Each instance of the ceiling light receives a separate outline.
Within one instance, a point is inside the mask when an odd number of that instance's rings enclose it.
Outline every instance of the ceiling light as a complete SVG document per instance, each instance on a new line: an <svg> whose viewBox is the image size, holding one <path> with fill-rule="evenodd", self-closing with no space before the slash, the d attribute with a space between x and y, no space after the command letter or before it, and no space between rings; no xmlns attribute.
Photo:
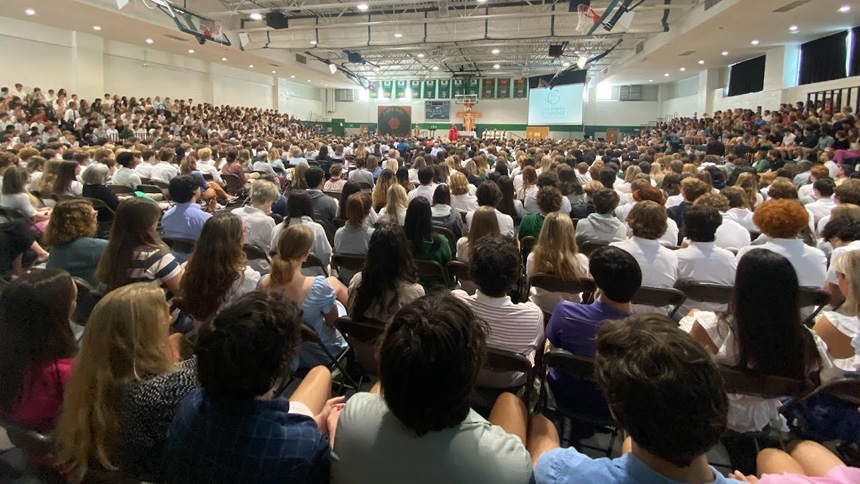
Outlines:
<svg viewBox="0 0 860 484"><path fill-rule="evenodd" d="M101 26L97 25L94 25L93 28L95 31L99 31L101 30Z"/></svg>
<svg viewBox="0 0 860 484"><path fill-rule="evenodd" d="M728 56L729 52L728 54L728 51L725 51L721 52L721 55L724 56Z"/></svg>
<svg viewBox="0 0 860 484"><path fill-rule="evenodd" d="M651 79L647 82L652 83L654 82L653 79Z"/></svg>
<svg viewBox="0 0 860 484"><path fill-rule="evenodd" d="M584 69L588 61L588 58L584 56L580 56L577 60L576 64L579 69Z"/></svg>
<svg viewBox="0 0 860 484"><path fill-rule="evenodd" d="M500 68L500 64L494 64L493 67L494 69L498 69Z"/></svg>
<svg viewBox="0 0 860 484"><path fill-rule="evenodd" d="M789 28L790 31L796 31L798 30L798 26L796 25L791 25Z"/></svg>
<svg viewBox="0 0 860 484"><path fill-rule="evenodd" d="M478 3L485 3L488 1L486 0L477 0Z"/></svg>
<svg viewBox="0 0 860 484"><path fill-rule="evenodd" d="M35 15L36 11L32 8L28 8L26 10L25 8L25 13L28 17L29 16Z"/></svg>
<svg viewBox="0 0 860 484"><path fill-rule="evenodd" d="M228 60L226 57L222 57L221 60L225 62Z"/></svg>
<svg viewBox="0 0 860 484"><path fill-rule="evenodd" d="M193 54L196 52L192 49L189 49L188 52L189 54Z"/></svg>
<svg viewBox="0 0 860 484"><path fill-rule="evenodd" d="M759 40L755 39L751 41L752 46L753 45L757 45L759 44Z"/></svg>
<svg viewBox="0 0 860 484"><path fill-rule="evenodd" d="M270 71L273 73L271 74L276 74L276 71L274 70Z"/></svg>
<svg viewBox="0 0 860 484"><path fill-rule="evenodd" d="M700 65L704 65L705 63L705 61L703 60L699 60L698 63Z"/></svg>
<svg viewBox="0 0 860 484"><path fill-rule="evenodd" d="M249 68L254 68L254 65L253 64L249 64Z"/></svg>
<svg viewBox="0 0 860 484"><path fill-rule="evenodd" d="M356 5L356 8L361 11L365 11L369 8L368 4L364 3Z"/></svg>
<svg viewBox="0 0 860 484"><path fill-rule="evenodd" d="M258 21L263 19L263 15L259 12L253 12L250 14L250 18L253 20L254 20Z"/></svg>
<svg viewBox="0 0 860 484"><path fill-rule="evenodd" d="M400 38L404 35L402 33L398 32L397 31L394 35L394 37L399 38Z"/></svg>
<svg viewBox="0 0 860 484"><path fill-rule="evenodd" d="M668 73L664 73L664 77L668 77L671 75Z"/></svg>
<svg viewBox="0 0 860 484"><path fill-rule="evenodd" d="M565 62L561 65L563 65L563 67L569 67L571 65L570 62Z"/></svg>
<svg viewBox="0 0 860 484"><path fill-rule="evenodd" d="M295 75L291 75L291 78L295 78Z"/></svg>
<svg viewBox="0 0 860 484"><path fill-rule="evenodd" d="M310 43L312 45L317 45L317 41L315 40L311 40Z"/></svg>
<svg viewBox="0 0 860 484"><path fill-rule="evenodd" d="M417 54L418 59L419 58L423 58L425 55L422 53L418 53L420 54Z"/></svg>
<svg viewBox="0 0 860 484"><path fill-rule="evenodd" d="M851 9L850 5L843 5L843 6L839 8L839 12L844 13L846 13L850 11Z"/></svg>
<svg viewBox="0 0 860 484"><path fill-rule="evenodd" d="M679 70L682 72L684 72L686 70L685 67L681 67Z"/></svg>
<svg viewBox="0 0 860 484"><path fill-rule="evenodd" d="M500 50L498 49L493 49L491 52L494 54L499 54L500 52Z"/></svg>
<svg viewBox="0 0 860 484"><path fill-rule="evenodd" d="M149 38L148 38L145 40L147 44L152 44L154 42L153 39Z"/></svg>
<svg viewBox="0 0 860 484"><path fill-rule="evenodd" d="M312 81L308 79L307 82L309 83Z"/></svg>
<svg viewBox="0 0 860 484"><path fill-rule="evenodd" d="M432 70L436 71L440 69L439 68L438 66L434 66L433 65Z"/></svg>

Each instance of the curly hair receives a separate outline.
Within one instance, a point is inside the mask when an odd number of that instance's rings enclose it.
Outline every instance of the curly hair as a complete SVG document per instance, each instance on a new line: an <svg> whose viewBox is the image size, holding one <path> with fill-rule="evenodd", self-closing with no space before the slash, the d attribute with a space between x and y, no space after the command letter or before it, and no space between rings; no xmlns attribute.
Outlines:
<svg viewBox="0 0 860 484"><path fill-rule="evenodd" d="M700 197L694 202L693 206L706 206L716 208L720 212L726 212L730 207L729 199L721 193L719 194L708 194Z"/></svg>
<svg viewBox="0 0 860 484"><path fill-rule="evenodd" d="M791 199L795 200L799 199L797 190L793 182L787 178L782 177L778 177L770 184L768 191L768 196L772 199Z"/></svg>
<svg viewBox="0 0 860 484"><path fill-rule="evenodd" d="M554 186L544 186L538 190L536 197L537 204L541 212L548 214L560 210L562 203L562 196L560 191Z"/></svg>
<svg viewBox="0 0 860 484"><path fill-rule="evenodd" d="M626 221L634 236L646 239L653 240L659 239L666 231L668 227L667 220L667 213L664 207L652 201L643 201L636 204L632 209L628 215Z"/></svg>
<svg viewBox="0 0 860 484"><path fill-rule="evenodd" d="M649 182L649 184L633 192L632 196L635 201L652 201L660 205L665 205L665 199L662 190L656 187L651 186Z"/></svg>
<svg viewBox="0 0 860 484"><path fill-rule="evenodd" d="M45 244L52 246L59 246L67 244L83 237L91 237L97 232L97 221L92 203L84 199L75 199L60 202L54 207L45 235Z"/></svg>
<svg viewBox="0 0 860 484"><path fill-rule="evenodd" d="M753 216L753 221L765 235L775 238L790 239L796 238L809 224L809 213L798 201L787 199L780 200L770 200L761 204L756 210Z"/></svg>

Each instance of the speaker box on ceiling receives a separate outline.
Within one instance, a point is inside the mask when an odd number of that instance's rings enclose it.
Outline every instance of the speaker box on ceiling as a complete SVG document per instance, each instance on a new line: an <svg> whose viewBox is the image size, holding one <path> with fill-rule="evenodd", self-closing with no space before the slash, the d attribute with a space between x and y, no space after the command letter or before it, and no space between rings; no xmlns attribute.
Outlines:
<svg viewBox="0 0 860 484"><path fill-rule="evenodd" d="M358 52L348 52L347 57L348 62L351 63L362 63L362 57L360 53Z"/></svg>
<svg viewBox="0 0 860 484"><path fill-rule="evenodd" d="M548 56L551 57L555 58L559 57L563 54L564 48L565 47L561 44L550 44L549 49Z"/></svg>
<svg viewBox="0 0 860 484"><path fill-rule="evenodd" d="M279 12L273 11L267 13L265 17L266 23L268 27L275 29L286 29L288 26L288 20L285 14Z"/></svg>

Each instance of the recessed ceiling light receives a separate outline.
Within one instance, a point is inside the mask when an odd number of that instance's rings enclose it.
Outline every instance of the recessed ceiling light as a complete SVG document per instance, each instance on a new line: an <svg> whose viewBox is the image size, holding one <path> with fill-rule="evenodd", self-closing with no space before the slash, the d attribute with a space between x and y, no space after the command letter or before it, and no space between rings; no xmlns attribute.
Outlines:
<svg viewBox="0 0 860 484"><path fill-rule="evenodd" d="M222 57L221 60L225 62L228 60L226 57Z"/></svg>
<svg viewBox="0 0 860 484"><path fill-rule="evenodd" d="M753 45L757 45L759 44L759 40L755 39L751 41L752 46Z"/></svg>
<svg viewBox="0 0 860 484"><path fill-rule="evenodd" d="M417 54L418 59L419 58L423 58L425 55L422 53L418 53L420 54Z"/></svg>
<svg viewBox="0 0 860 484"><path fill-rule="evenodd" d="M434 66L433 65L432 70L436 71L440 69L439 68L438 66Z"/></svg>
<svg viewBox="0 0 860 484"><path fill-rule="evenodd" d="M327 83L325 86L325 87L329 87Z"/></svg>
<svg viewBox="0 0 860 484"><path fill-rule="evenodd" d="M189 54L193 54L196 52L192 49L189 49L188 52Z"/></svg>
<svg viewBox="0 0 860 484"><path fill-rule="evenodd" d="M563 65L563 67L569 67L571 65L570 62L565 62L561 65Z"/></svg>
<svg viewBox="0 0 860 484"><path fill-rule="evenodd" d="M402 33L398 32L397 31L394 35L394 37L399 38L400 38L404 35Z"/></svg>
<svg viewBox="0 0 860 484"><path fill-rule="evenodd" d="M839 8L839 12L844 13L846 13L850 11L851 9L850 5L843 5L843 6Z"/></svg>
<svg viewBox="0 0 860 484"><path fill-rule="evenodd" d="M698 64L701 65L705 64L705 61L704 60L700 60L699 59Z"/></svg>
<svg viewBox="0 0 860 484"><path fill-rule="evenodd" d="M789 28L790 31L797 31L799 27L796 25L791 25Z"/></svg>
<svg viewBox="0 0 860 484"><path fill-rule="evenodd" d="M500 52L500 50L498 49L493 49L491 52L494 54L499 54Z"/></svg>
<svg viewBox="0 0 860 484"><path fill-rule="evenodd" d="M273 73L271 74L276 74L276 71L274 70L270 71Z"/></svg>
<svg viewBox="0 0 860 484"><path fill-rule="evenodd" d="M307 82L311 83L310 82L312 81L308 79Z"/></svg>
<svg viewBox="0 0 860 484"><path fill-rule="evenodd" d="M679 70L682 72L684 72L686 70L685 67L681 67Z"/></svg>
<svg viewBox="0 0 860 484"><path fill-rule="evenodd" d="M254 65L253 64L249 64L249 68L254 68Z"/></svg>
<svg viewBox="0 0 860 484"><path fill-rule="evenodd" d="M147 44L152 44L154 42L153 39L149 38L148 38L145 40Z"/></svg>
<svg viewBox="0 0 860 484"><path fill-rule="evenodd" d="M312 45L316 45L317 43L317 41L315 40L311 40L310 43Z"/></svg>
<svg viewBox="0 0 860 484"><path fill-rule="evenodd" d="M253 12L250 14L250 18L253 20L254 20L258 21L263 19L263 15L259 12Z"/></svg>
<svg viewBox="0 0 860 484"><path fill-rule="evenodd" d="M477 0L479 4L480 3L485 3L488 1L486 0Z"/></svg>
<svg viewBox="0 0 860 484"><path fill-rule="evenodd" d="M29 16L35 15L36 11L32 8L28 8L26 10L25 8L25 13L28 17Z"/></svg>
<svg viewBox="0 0 860 484"><path fill-rule="evenodd" d="M652 83L654 82L653 79L651 79L647 82Z"/></svg>
<svg viewBox="0 0 860 484"><path fill-rule="evenodd" d="M493 67L494 69L498 69L500 68L500 64L494 64Z"/></svg>
<svg viewBox="0 0 860 484"><path fill-rule="evenodd" d="M664 73L664 77L668 77L671 75L668 73Z"/></svg>
<svg viewBox="0 0 860 484"><path fill-rule="evenodd" d="M94 25L92 30L99 31L102 29L101 26L97 25Z"/></svg>
<svg viewBox="0 0 860 484"><path fill-rule="evenodd" d="M721 52L721 55L724 56L728 56L729 52L728 54L728 51L725 51Z"/></svg>
<svg viewBox="0 0 860 484"><path fill-rule="evenodd" d="M356 8L361 11L365 11L369 8L368 4L363 3L357 5Z"/></svg>
<svg viewBox="0 0 860 484"><path fill-rule="evenodd" d="M295 75L291 75L291 78L295 78Z"/></svg>

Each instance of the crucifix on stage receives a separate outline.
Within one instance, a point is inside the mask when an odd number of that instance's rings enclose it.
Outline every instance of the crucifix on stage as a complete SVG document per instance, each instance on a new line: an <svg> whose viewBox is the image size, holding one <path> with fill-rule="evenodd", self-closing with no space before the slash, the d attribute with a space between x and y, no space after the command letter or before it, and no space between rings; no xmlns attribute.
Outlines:
<svg viewBox="0 0 860 484"><path fill-rule="evenodd" d="M465 111L456 113L456 117L463 118L463 131L470 132L474 132L476 123L475 120L478 118L482 118L482 112L473 112L472 108L476 102L469 100L465 100L463 103L465 107Z"/></svg>

